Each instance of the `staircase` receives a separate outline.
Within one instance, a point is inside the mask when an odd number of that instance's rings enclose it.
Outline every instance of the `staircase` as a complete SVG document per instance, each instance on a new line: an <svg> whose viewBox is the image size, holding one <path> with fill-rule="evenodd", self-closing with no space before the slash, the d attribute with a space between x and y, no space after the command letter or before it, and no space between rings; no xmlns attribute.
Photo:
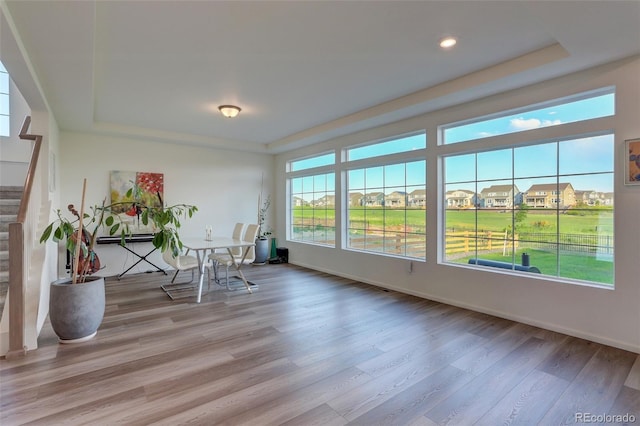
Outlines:
<svg viewBox="0 0 640 426"><path fill-rule="evenodd" d="M4 307L6 297L9 283L9 234L8 230L9 224L16 221L19 207L23 192L23 188L15 186L1 186L0 189L0 314Z"/></svg>

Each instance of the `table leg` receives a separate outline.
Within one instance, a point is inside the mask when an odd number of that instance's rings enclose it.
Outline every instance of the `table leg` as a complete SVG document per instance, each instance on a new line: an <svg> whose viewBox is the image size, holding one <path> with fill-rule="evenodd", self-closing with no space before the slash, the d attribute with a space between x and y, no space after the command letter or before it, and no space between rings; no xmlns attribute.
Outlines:
<svg viewBox="0 0 640 426"><path fill-rule="evenodd" d="M201 250L196 250L196 252L199 268L199 282L197 299L197 303L201 303L202 288L203 286L204 270L206 266L204 261L203 259L206 255L206 250L202 253L202 257L201 254Z"/></svg>
<svg viewBox="0 0 640 426"><path fill-rule="evenodd" d="M252 293L252 291L249 284L242 271L241 272L241 267L244 261L245 260L249 250L244 250L244 252L242 258L240 262L236 262L233 254L231 248L227 248L228 253L236 270L244 284L246 288L249 293Z"/></svg>

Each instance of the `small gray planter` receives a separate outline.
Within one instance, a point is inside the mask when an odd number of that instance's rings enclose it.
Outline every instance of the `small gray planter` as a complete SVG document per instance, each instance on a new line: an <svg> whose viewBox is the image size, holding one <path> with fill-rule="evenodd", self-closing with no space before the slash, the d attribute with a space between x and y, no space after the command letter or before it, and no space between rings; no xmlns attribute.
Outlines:
<svg viewBox="0 0 640 426"><path fill-rule="evenodd" d="M88 276L85 283L71 284L71 278L62 279L52 282L50 289L49 314L52 326L61 343L75 343L88 340L95 336L104 316L105 308L105 285L103 277Z"/></svg>

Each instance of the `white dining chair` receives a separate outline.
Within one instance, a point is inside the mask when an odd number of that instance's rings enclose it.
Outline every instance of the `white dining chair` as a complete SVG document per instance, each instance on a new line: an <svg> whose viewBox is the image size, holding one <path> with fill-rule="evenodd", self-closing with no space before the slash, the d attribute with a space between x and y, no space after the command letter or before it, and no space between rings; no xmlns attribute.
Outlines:
<svg viewBox="0 0 640 426"><path fill-rule="evenodd" d="M236 224L233 231L232 236L233 239L240 239L242 238L245 225L244 223L236 223ZM240 247L232 248L232 252L234 256L241 256L242 254L242 250Z"/></svg>
<svg viewBox="0 0 640 426"><path fill-rule="evenodd" d="M214 253L209 255L209 258L212 262L212 267L214 270L215 281L219 284L218 268L221 266L225 266L225 282L227 290L233 290L229 285L229 269L231 266L238 265L242 262L242 264L251 264L255 259L255 246L240 248L240 255L233 254L233 259L228 253ZM255 243L260 227L256 224L248 224L244 233L242 240L247 242ZM243 257L246 250L246 256Z"/></svg>
<svg viewBox="0 0 640 426"><path fill-rule="evenodd" d="M217 249L207 257L212 263L212 268L214 272L215 276L215 281L218 282L216 262L215 258L215 254L228 254L227 249ZM245 228L245 223L239 222L235 224L232 234L232 239L241 239ZM242 256L242 249L239 247L235 247L231 249L234 256Z"/></svg>
<svg viewBox="0 0 640 426"><path fill-rule="evenodd" d="M171 250L169 249L162 252L162 257L165 263L166 263L176 270L170 284L160 286L165 292L170 291L172 287L181 286L193 282L196 270L200 267L197 258L194 256L181 254L174 257ZM191 269L191 281L179 283L173 284L177 276L181 271L186 271Z"/></svg>

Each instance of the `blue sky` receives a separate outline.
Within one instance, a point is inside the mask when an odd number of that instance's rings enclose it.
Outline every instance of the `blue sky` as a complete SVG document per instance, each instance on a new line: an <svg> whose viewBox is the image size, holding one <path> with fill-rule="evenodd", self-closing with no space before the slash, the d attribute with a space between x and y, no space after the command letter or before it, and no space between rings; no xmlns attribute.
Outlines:
<svg viewBox="0 0 640 426"><path fill-rule="evenodd" d="M604 135L487 152L449 157L445 159L445 180L448 184L447 189L466 189L479 192L484 188L493 185L515 184L520 191L525 191L535 184L570 182L575 190L592 190L602 192L613 192L614 148L614 135ZM615 111L615 94L609 93L593 97L448 128L444 130L445 143L457 143L595 118L613 115ZM424 185L424 160L406 164L375 167L348 172L350 191L372 192L384 187L386 193L402 189L406 182L408 192L420 185ZM372 145L348 149L349 161L420 149L426 146L425 134L418 134ZM332 154L294 162L294 171L334 163L336 157ZM312 182L307 180L303 190L297 185L293 192L308 191Z"/></svg>
<svg viewBox="0 0 640 426"><path fill-rule="evenodd" d="M614 135L598 136L511 149L504 149L495 151L451 157L445 159L445 181L450 184L447 189L465 189L474 190L473 180L479 181L477 192L488 186L510 184L512 178L520 191L526 191L532 184L568 182L577 190L592 190L606 192L613 192L613 169L614 165L613 150Z"/></svg>
<svg viewBox="0 0 640 426"><path fill-rule="evenodd" d="M479 180L477 192L488 186L500 184L510 184L512 178L520 191L526 191L532 184L568 182L577 190L593 190L603 192L613 192L614 148L614 138L612 134L530 146L445 158L445 181L449 183L461 182L457 184L448 185L447 189L465 189L474 190L474 185L468 182ZM451 144L496 135L501 135L543 127L613 115L615 111L614 93L595 97L531 111L464 125L445 130L445 141ZM561 175L557 180L554 175Z"/></svg>
<svg viewBox="0 0 640 426"><path fill-rule="evenodd" d="M520 113L508 115L501 117L448 128L444 132L446 145L459 142L512 133L600 117L609 116L615 114L615 98L614 93L594 97Z"/></svg>

